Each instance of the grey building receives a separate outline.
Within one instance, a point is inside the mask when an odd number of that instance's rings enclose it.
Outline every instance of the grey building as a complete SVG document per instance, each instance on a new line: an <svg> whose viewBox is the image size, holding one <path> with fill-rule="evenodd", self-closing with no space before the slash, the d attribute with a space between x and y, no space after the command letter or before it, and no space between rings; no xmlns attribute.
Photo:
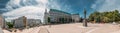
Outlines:
<svg viewBox="0 0 120 33"><path fill-rule="evenodd" d="M4 33L1 27L0 28L0 33Z"/></svg>
<svg viewBox="0 0 120 33"><path fill-rule="evenodd" d="M22 17L20 17L14 20L14 27L17 28L23 28L27 26L26 19L26 17L24 16Z"/></svg>

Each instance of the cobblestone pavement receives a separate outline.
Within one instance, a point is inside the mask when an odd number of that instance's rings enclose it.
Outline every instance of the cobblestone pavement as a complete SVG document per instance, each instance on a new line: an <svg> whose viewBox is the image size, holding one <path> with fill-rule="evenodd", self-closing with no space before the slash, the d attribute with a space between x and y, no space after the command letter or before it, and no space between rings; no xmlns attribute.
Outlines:
<svg viewBox="0 0 120 33"><path fill-rule="evenodd" d="M88 23L88 27L84 27L83 28L82 23L72 23L70 24L61 24L55 25L51 25L51 28L49 25L45 26L36 27L27 29L22 30L24 31L19 31L19 30L16 32L11 32L4 30L3 29L4 33L119 33L120 31L120 26L111 24L94 24Z"/></svg>
<svg viewBox="0 0 120 33"><path fill-rule="evenodd" d="M118 25L108 24L93 24L89 23L88 26L89 27L84 27L83 28L82 23L77 23L73 24L66 24L56 25L52 25L50 29L49 26L46 26L46 27L50 32L51 33L119 33L120 27Z"/></svg>

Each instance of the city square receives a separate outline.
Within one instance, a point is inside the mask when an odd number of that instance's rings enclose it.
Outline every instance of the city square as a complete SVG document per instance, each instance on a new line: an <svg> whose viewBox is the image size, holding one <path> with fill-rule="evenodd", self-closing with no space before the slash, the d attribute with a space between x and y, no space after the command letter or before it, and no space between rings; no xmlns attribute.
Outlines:
<svg viewBox="0 0 120 33"><path fill-rule="evenodd" d="M120 0L0 0L0 33L120 33Z"/></svg>
<svg viewBox="0 0 120 33"><path fill-rule="evenodd" d="M82 23L71 23L67 24L61 24L55 25L51 25L51 28L49 25L36 27L31 28L27 29L25 29L21 31L18 30L17 32L8 32L7 30L3 30L4 32L5 33L119 33L120 31L120 25L108 24L96 24L88 23L88 27L84 27L83 28Z"/></svg>

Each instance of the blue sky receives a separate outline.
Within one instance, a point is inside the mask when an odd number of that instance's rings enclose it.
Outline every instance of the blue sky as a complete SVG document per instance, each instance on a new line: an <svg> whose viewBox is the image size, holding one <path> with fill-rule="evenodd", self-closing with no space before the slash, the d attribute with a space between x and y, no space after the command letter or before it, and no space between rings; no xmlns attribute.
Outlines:
<svg viewBox="0 0 120 33"><path fill-rule="evenodd" d="M10 0L0 0L0 14L5 13L3 12L7 12L8 11L4 10L6 3Z"/></svg>
<svg viewBox="0 0 120 33"><path fill-rule="evenodd" d="M91 7L94 2L95 4L95 0L57 0L57 3L62 7L59 9L69 13L73 14L78 13L80 14L80 17L83 17L83 10L86 9L87 11L87 16L89 16L91 12L92 13L94 11ZM55 8L54 6L53 8ZM58 9L60 8L56 8Z"/></svg>
<svg viewBox="0 0 120 33"><path fill-rule="evenodd" d="M79 13L81 18L82 17L84 16L83 12L85 8L87 11L87 17L93 12L96 10L97 11L102 12L111 11L116 10L114 9L120 10L120 1L119 3L120 0L0 0L0 14L2 14L4 16L11 17L9 18L15 17L27 15L30 13L31 16L31 13L33 13L32 16L34 15L35 16L37 14L37 16L42 16L38 14L37 12L42 13L44 12L38 11L35 10L39 10L39 9L43 11L45 10L43 9L47 9L46 8L48 9L51 8L61 10L72 14ZM31 12L33 11L35 11L35 12ZM20 14L15 14L18 13ZM32 8L32 11L31 10Z"/></svg>

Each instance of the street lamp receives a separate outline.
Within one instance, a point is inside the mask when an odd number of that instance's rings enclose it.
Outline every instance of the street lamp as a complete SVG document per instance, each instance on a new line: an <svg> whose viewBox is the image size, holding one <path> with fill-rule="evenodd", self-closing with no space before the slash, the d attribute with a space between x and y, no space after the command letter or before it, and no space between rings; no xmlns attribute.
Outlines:
<svg viewBox="0 0 120 33"><path fill-rule="evenodd" d="M87 27L86 15L86 9L84 9L84 15L83 26L86 27Z"/></svg>

